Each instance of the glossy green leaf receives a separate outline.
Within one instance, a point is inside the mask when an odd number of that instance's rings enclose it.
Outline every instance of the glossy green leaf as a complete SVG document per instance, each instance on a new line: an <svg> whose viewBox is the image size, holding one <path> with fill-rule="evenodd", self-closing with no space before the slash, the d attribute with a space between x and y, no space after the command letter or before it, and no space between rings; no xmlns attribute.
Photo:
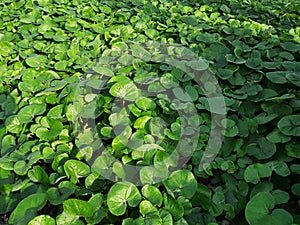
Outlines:
<svg viewBox="0 0 300 225"><path fill-rule="evenodd" d="M126 212L127 204L132 207L134 207L138 205L139 204L141 200L141 196L138 189L137 188L134 184L127 182L121 182L114 184L110 189L108 193L107 200L107 202L110 212L115 215L122 215Z"/></svg>
<svg viewBox="0 0 300 225"><path fill-rule="evenodd" d="M110 94L115 97L121 98L129 101L133 101L137 99L139 96L139 90L134 83L130 82L119 82L115 84L110 88Z"/></svg>
<svg viewBox="0 0 300 225"><path fill-rule="evenodd" d="M29 170L28 173L28 177L34 182L38 182L47 184L48 182L49 184L49 179L48 175L42 167L38 166L34 166L33 169Z"/></svg>
<svg viewBox="0 0 300 225"><path fill-rule="evenodd" d="M150 201L153 205L160 206L162 203L162 195L159 190L159 189L154 186L148 185L143 186L143 187L141 191L143 196Z"/></svg>
<svg viewBox="0 0 300 225"><path fill-rule="evenodd" d="M64 165L64 169L66 173L66 175L70 178L73 183L76 183L78 180L78 178L85 177L90 174L90 167L86 164L80 161L76 160L68 160Z"/></svg>
<svg viewBox="0 0 300 225"><path fill-rule="evenodd" d="M194 176L190 171L186 170L179 170L173 172L168 179L163 182L166 188L172 193L178 194L183 196L187 198L191 198L196 193L197 187L197 182Z"/></svg>
<svg viewBox="0 0 300 225"><path fill-rule="evenodd" d="M47 61L47 57L43 55L34 55L29 57L25 60L27 64L27 65L31 67L40 67L44 65Z"/></svg>
<svg viewBox="0 0 300 225"><path fill-rule="evenodd" d="M54 225L56 224L54 219L51 217L47 215L41 215L39 216L38 216L31 220L28 224L29 225L42 225L40 224L47 225Z"/></svg>
<svg viewBox="0 0 300 225"><path fill-rule="evenodd" d="M64 201L63 205L64 213L75 216L80 216L87 217L91 215L92 210L93 210L91 205L87 202L82 200L76 199L69 199L65 201Z"/></svg>
<svg viewBox="0 0 300 225"><path fill-rule="evenodd" d="M153 110L156 106L155 102L152 99L144 97L141 97L136 100L136 104L140 109L145 110Z"/></svg>
<svg viewBox="0 0 300 225"><path fill-rule="evenodd" d="M40 115L42 115L46 110L46 105L44 104L33 104L26 106L21 109L18 113L17 117L21 123L27 123L33 120L35 116Z"/></svg>
<svg viewBox="0 0 300 225"><path fill-rule="evenodd" d="M17 134L21 131L22 127L21 123L17 116L12 116L8 117L5 121L5 124L6 128L9 132Z"/></svg>

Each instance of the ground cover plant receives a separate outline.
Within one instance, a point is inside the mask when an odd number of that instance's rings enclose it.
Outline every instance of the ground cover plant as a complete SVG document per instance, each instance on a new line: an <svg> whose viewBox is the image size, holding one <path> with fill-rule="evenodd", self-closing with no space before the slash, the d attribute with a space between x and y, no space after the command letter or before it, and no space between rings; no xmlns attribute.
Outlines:
<svg viewBox="0 0 300 225"><path fill-rule="evenodd" d="M300 224L299 198L300 194L300 140L300 73L300 25L299 20L300 3L295 0L263 1L240 0L191 0L187 1L143 0L104 1L92 0L1 0L0 6L0 224L29 225L42 224L48 225L113 224L215 225L220 224L254 225L265 224L287 225Z"/></svg>

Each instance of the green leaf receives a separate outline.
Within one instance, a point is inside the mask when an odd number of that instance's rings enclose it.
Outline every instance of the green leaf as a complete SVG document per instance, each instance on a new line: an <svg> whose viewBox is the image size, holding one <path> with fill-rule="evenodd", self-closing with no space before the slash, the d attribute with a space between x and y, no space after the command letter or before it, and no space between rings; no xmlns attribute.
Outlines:
<svg viewBox="0 0 300 225"><path fill-rule="evenodd" d="M176 122L175 122L171 124L171 130L169 129L165 129L164 133L171 139L174 140L179 140L181 136L182 130L182 128L180 124Z"/></svg>
<svg viewBox="0 0 300 225"><path fill-rule="evenodd" d="M246 219L250 225L258 225L264 223L262 224L270 225L274 224L283 225L289 225L293 223L293 217L286 211L282 209L276 209L271 213L268 211L273 209L275 205L275 201L274 197L270 194L266 192L262 192L257 194L247 203L245 214L246 215Z"/></svg>
<svg viewBox="0 0 300 225"><path fill-rule="evenodd" d="M146 215L153 214L157 214L158 216L158 212L157 208L152 205L151 202L147 201L148 200L143 200L140 204L139 206L140 212L145 218Z"/></svg>
<svg viewBox="0 0 300 225"><path fill-rule="evenodd" d="M292 42L285 42L280 44L283 49L293 52L299 51L300 49L300 45Z"/></svg>
<svg viewBox="0 0 300 225"><path fill-rule="evenodd" d="M198 98L199 97L198 92L194 86L189 85L188 84L185 88L186 93L189 95L192 101L196 101Z"/></svg>
<svg viewBox="0 0 300 225"><path fill-rule="evenodd" d="M277 71L275 72L270 72L266 73L267 78L272 82L276 84L283 84L288 82L286 78L286 75L290 73L291 72L283 71Z"/></svg>
<svg viewBox="0 0 300 225"><path fill-rule="evenodd" d="M147 122L153 117L147 116L143 116L141 117L140 117L135 121L134 126L135 129L145 129L146 127Z"/></svg>
<svg viewBox="0 0 300 225"><path fill-rule="evenodd" d="M247 60L246 61L245 65L250 68L253 69L257 70L262 68L261 67L263 61L259 58L253 58L255 57L251 58Z"/></svg>
<svg viewBox="0 0 300 225"><path fill-rule="evenodd" d="M215 34L205 33L200 33L202 34L198 34L196 37L196 40L201 42L208 43L215 43L216 41L216 36Z"/></svg>
<svg viewBox="0 0 300 225"><path fill-rule="evenodd" d="M138 98L140 94L139 90L133 82L118 82L111 87L109 91L112 96L124 99L130 101L134 101Z"/></svg>
<svg viewBox="0 0 300 225"><path fill-rule="evenodd" d="M76 185L68 181L61 181L63 182L59 183L58 188L54 187L49 188L47 191L47 195L49 202L53 205L58 205L63 203L68 197L74 193L77 188Z"/></svg>
<svg viewBox="0 0 300 225"><path fill-rule="evenodd" d="M63 204L64 213L74 216L76 216L81 217L79 216L87 217L91 216L91 214L93 210L92 206L87 202L79 199L67 199Z"/></svg>
<svg viewBox="0 0 300 225"><path fill-rule="evenodd" d="M38 137L43 140L49 141L54 139L62 132L63 128L63 124L59 121L50 117L46 116L47 117L42 117L40 121L39 120L39 125L34 128L33 127L33 132L35 132L37 136Z"/></svg>
<svg viewBox="0 0 300 225"><path fill-rule="evenodd" d="M280 204L284 204L288 202L290 198L289 194L287 192L280 190L276 190L272 192L272 196L274 197L275 203L276 205Z"/></svg>
<svg viewBox="0 0 300 225"><path fill-rule="evenodd" d="M113 168L112 169L115 174L119 177L123 179L127 178L126 177L126 174L124 169L122 163L118 162L116 162L113 164Z"/></svg>
<svg viewBox="0 0 300 225"><path fill-rule="evenodd" d="M24 160L19 160L21 161L17 161L14 165L14 170L16 174L21 175L25 175L30 167L31 166L27 164Z"/></svg>
<svg viewBox="0 0 300 225"><path fill-rule="evenodd" d="M107 202L110 212L114 215L119 216L124 214L126 210L127 206L127 204L132 207L133 207L137 206L140 202L141 200L141 196L136 186L131 183L127 182L121 182L114 184L110 189L107 198Z"/></svg>
<svg viewBox="0 0 300 225"><path fill-rule="evenodd" d="M236 136L239 132L239 130L235 122L236 121L234 121L230 119L223 119L221 122L223 127L227 129L222 133L227 137L232 137Z"/></svg>
<svg viewBox="0 0 300 225"><path fill-rule="evenodd" d="M65 60L61 60L63 61L56 62L54 66L55 70L60 71L66 71L67 69L68 64L69 66L69 62Z"/></svg>
<svg viewBox="0 0 300 225"><path fill-rule="evenodd" d="M140 179L142 184L154 184L163 180L167 178L168 176L168 169L166 165L162 163L156 163L153 168L153 166L143 166L140 171Z"/></svg>
<svg viewBox="0 0 300 225"><path fill-rule="evenodd" d="M165 193L164 192L163 198L164 208L171 213L173 218L176 220L178 220L183 217L184 213L184 209L182 205L175 199Z"/></svg>
<svg viewBox="0 0 300 225"><path fill-rule="evenodd" d="M191 102L192 100L188 93L185 92L182 88L176 87L174 88L172 89L174 90L172 90L176 98L184 102Z"/></svg>
<svg viewBox="0 0 300 225"><path fill-rule="evenodd" d="M299 87L300 87L300 74L298 73L290 73L286 75L287 80L293 84Z"/></svg>
<svg viewBox="0 0 300 225"><path fill-rule="evenodd" d="M277 125L280 131L284 134L290 136L300 136L300 115L289 115L280 119L280 120Z"/></svg>
<svg viewBox="0 0 300 225"><path fill-rule="evenodd" d="M110 153L106 152L108 153L104 153L98 157L97 158L94 162L91 168L99 174L101 174L106 177L110 177L110 176L112 172L111 168L111 164L114 162L110 154Z"/></svg>
<svg viewBox="0 0 300 225"><path fill-rule="evenodd" d="M49 183L49 179L48 175L42 167L38 166L34 166L33 169L29 170L28 172L28 176L33 182L37 182L46 184Z"/></svg>
<svg viewBox="0 0 300 225"><path fill-rule="evenodd" d="M5 126L8 131L12 133L18 134L22 129L22 125L17 116L14 115L9 117L5 120Z"/></svg>
<svg viewBox="0 0 300 225"><path fill-rule="evenodd" d="M153 110L156 106L155 102L152 99L144 97L141 97L136 100L136 105L141 109L146 111L147 110Z"/></svg>
<svg viewBox="0 0 300 225"><path fill-rule="evenodd" d="M286 177L290 175L290 170L286 163L283 161L271 161L273 162L268 162L267 165L270 166L271 169L277 174L283 177Z"/></svg>
<svg viewBox="0 0 300 225"><path fill-rule="evenodd" d="M97 67L93 67L93 70L97 73L101 75L104 75L109 77L113 77L114 75L113 71L105 67L95 66Z"/></svg>
<svg viewBox="0 0 300 225"><path fill-rule="evenodd" d="M291 139L291 137L283 134L279 129L274 129L272 132L267 135L266 139L271 142L274 143L285 143L290 141Z"/></svg>
<svg viewBox="0 0 300 225"><path fill-rule="evenodd" d="M260 180L260 178L269 177L271 176L272 172L271 168L269 166L262 164L256 163L247 167L244 173L244 178L246 182L250 182L254 184L257 184Z"/></svg>
<svg viewBox="0 0 300 225"><path fill-rule="evenodd" d="M68 224L69 225L85 225L85 224L81 219L80 221L79 216L76 216L66 213L63 212L63 213L57 216L56 221L57 225L64 225Z"/></svg>
<svg viewBox="0 0 300 225"><path fill-rule="evenodd" d="M162 209L160 211L160 216L162 220L162 224L167 225L172 225L173 223L172 215L166 210Z"/></svg>
<svg viewBox="0 0 300 225"><path fill-rule="evenodd" d="M207 69L208 68L208 64L206 63L202 60L197 60L199 61L190 61L186 64L189 66L193 69L197 71L202 71Z"/></svg>
<svg viewBox="0 0 300 225"><path fill-rule="evenodd" d="M254 156L258 159L267 159L273 156L276 152L276 145L273 143L269 142L266 138L262 137L261 137L255 142L257 143L252 143L246 147L246 150L249 155L253 155Z"/></svg>
<svg viewBox="0 0 300 225"><path fill-rule="evenodd" d="M32 56L27 58L25 61L26 62L28 66L36 68L34 67L40 67L44 65L47 61L47 57L43 55L34 55Z"/></svg>
<svg viewBox="0 0 300 225"><path fill-rule="evenodd" d="M33 120L34 117L38 115L42 115L46 110L46 104L31 104L21 108L21 109L18 113L17 117L21 123L27 123Z"/></svg>
<svg viewBox="0 0 300 225"><path fill-rule="evenodd" d="M293 141L292 141L290 142L289 142L285 145L285 149L287 153L287 155L291 157L300 158L299 143L297 143Z"/></svg>
<svg viewBox="0 0 300 225"><path fill-rule="evenodd" d="M291 191L292 189L292 193L298 196L300 196L300 183L297 183L293 185Z"/></svg>
<svg viewBox="0 0 300 225"><path fill-rule="evenodd" d="M143 196L148 200L154 205L159 206L161 206L163 198L161 193L157 187L149 185L144 185L141 191Z"/></svg>
<svg viewBox="0 0 300 225"><path fill-rule="evenodd" d="M12 224L26 224L36 216L37 212L43 208L46 204L47 200L46 194L42 193L36 193L30 195L22 200L16 207L12 213L9 218L9 223Z"/></svg>
<svg viewBox="0 0 300 225"><path fill-rule="evenodd" d="M73 18L71 18L67 20L65 25L66 29L73 32L79 29L80 27L77 22L77 19Z"/></svg>
<svg viewBox="0 0 300 225"><path fill-rule="evenodd" d="M158 117L155 117L151 119L149 125L150 131L152 135L157 137L161 139L165 138L164 137L164 131L166 127L166 124L162 118Z"/></svg>
<svg viewBox="0 0 300 225"><path fill-rule="evenodd" d="M192 198L195 193L196 193L197 187L197 182L194 176L190 171L186 170L177 170L179 171L174 171L167 180L163 181L164 186L165 186L170 193L173 193L181 195L187 198Z"/></svg>
<svg viewBox="0 0 300 225"><path fill-rule="evenodd" d="M151 57L151 55L144 47L139 44L134 43L134 44L131 45L130 48L132 51L132 55L145 61L150 61Z"/></svg>
<svg viewBox="0 0 300 225"><path fill-rule="evenodd" d="M71 177L71 182L76 183L78 180L78 178L85 177L89 175L90 173L90 167L84 163L78 160L68 160L64 165L64 169L66 173L66 174L70 179Z"/></svg>
<svg viewBox="0 0 300 225"><path fill-rule="evenodd" d="M6 135L2 138L1 147L1 154L4 155L10 152L15 148L16 144L16 138L12 135Z"/></svg>
<svg viewBox="0 0 300 225"><path fill-rule="evenodd" d="M48 215L41 215L39 216L38 216L31 220L28 224L29 225L54 225L56 224L54 219Z"/></svg>
<svg viewBox="0 0 300 225"><path fill-rule="evenodd" d="M100 131L101 135L103 135L105 137L109 137L109 138L113 137L113 128L111 127L102 127Z"/></svg>

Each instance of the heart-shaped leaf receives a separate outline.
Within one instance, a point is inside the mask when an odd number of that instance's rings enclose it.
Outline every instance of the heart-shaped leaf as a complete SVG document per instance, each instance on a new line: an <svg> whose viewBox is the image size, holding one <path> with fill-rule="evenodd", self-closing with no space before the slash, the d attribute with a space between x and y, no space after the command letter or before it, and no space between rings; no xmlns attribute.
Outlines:
<svg viewBox="0 0 300 225"><path fill-rule="evenodd" d="M70 178L73 183L76 183L78 180L78 178L84 177L89 175L90 171L90 167L84 163L78 160L68 160L64 165L64 169L66 173L66 175Z"/></svg>
<svg viewBox="0 0 300 225"><path fill-rule="evenodd" d="M251 165L247 167L244 173L244 177L246 181L246 182L250 182L256 184L260 181L260 178L269 177L271 176L272 172L271 168L269 166L262 164L257 163L252 165Z"/></svg>
<svg viewBox="0 0 300 225"><path fill-rule="evenodd" d="M290 136L300 136L300 115L288 115L290 116L286 116L282 118L281 118L277 125L280 131L284 134Z"/></svg>
<svg viewBox="0 0 300 225"><path fill-rule="evenodd" d="M148 185L144 185L141 191L143 196L147 199L154 205L160 206L162 203L162 195L159 190L159 189L154 186Z"/></svg>
<svg viewBox="0 0 300 225"><path fill-rule="evenodd" d="M118 82L112 86L109 91L112 96L124 99L130 101L134 101L140 96L140 92L139 90L133 82Z"/></svg>
<svg viewBox="0 0 300 225"><path fill-rule="evenodd" d="M27 123L33 120L34 117L38 115L42 115L46 110L46 104L32 104L27 106L26 106L21 109L18 113L17 117L21 123Z"/></svg>
<svg viewBox="0 0 300 225"><path fill-rule="evenodd" d="M141 196L138 189L137 188L134 184L127 182L121 182L114 184L110 189L107 198L107 202L110 212L114 215L119 216L124 214L126 210L127 206L127 204L132 207L133 207L137 206L140 202L141 200Z"/></svg>
<svg viewBox="0 0 300 225"><path fill-rule="evenodd" d="M250 225L258 225L263 223L267 225L277 224L280 225L288 225L293 224L293 218L288 212L283 209L276 209L271 212L270 211L274 208L275 204L275 200L273 196L270 194L266 192L262 192L257 194L249 201L246 207L246 218Z"/></svg>
<svg viewBox="0 0 300 225"><path fill-rule="evenodd" d="M39 125L34 127L33 129L36 134L40 139L45 140L52 140L55 138L62 132L63 128L63 124L59 121L50 117L46 116L47 117L42 117L40 121L39 120Z"/></svg>
<svg viewBox="0 0 300 225"><path fill-rule="evenodd" d="M177 170L172 173L168 179L163 182L165 186L170 193L178 194L183 196L187 198L191 198L196 193L197 187L197 182L194 176L190 171L186 170Z"/></svg>

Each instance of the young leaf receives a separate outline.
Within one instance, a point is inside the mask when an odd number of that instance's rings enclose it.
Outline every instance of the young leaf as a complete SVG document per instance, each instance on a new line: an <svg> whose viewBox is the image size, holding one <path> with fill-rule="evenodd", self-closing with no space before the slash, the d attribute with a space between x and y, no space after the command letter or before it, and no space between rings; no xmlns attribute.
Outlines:
<svg viewBox="0 0 300 225"><path fill-rule="evenodd" d="M80 177L85 177L89 175L90 171L90 167L84 163L78 160L68 160L64 165L64 169L66 173L66 174L70 179L71 177L71 182L76 183Z"/></svg>

